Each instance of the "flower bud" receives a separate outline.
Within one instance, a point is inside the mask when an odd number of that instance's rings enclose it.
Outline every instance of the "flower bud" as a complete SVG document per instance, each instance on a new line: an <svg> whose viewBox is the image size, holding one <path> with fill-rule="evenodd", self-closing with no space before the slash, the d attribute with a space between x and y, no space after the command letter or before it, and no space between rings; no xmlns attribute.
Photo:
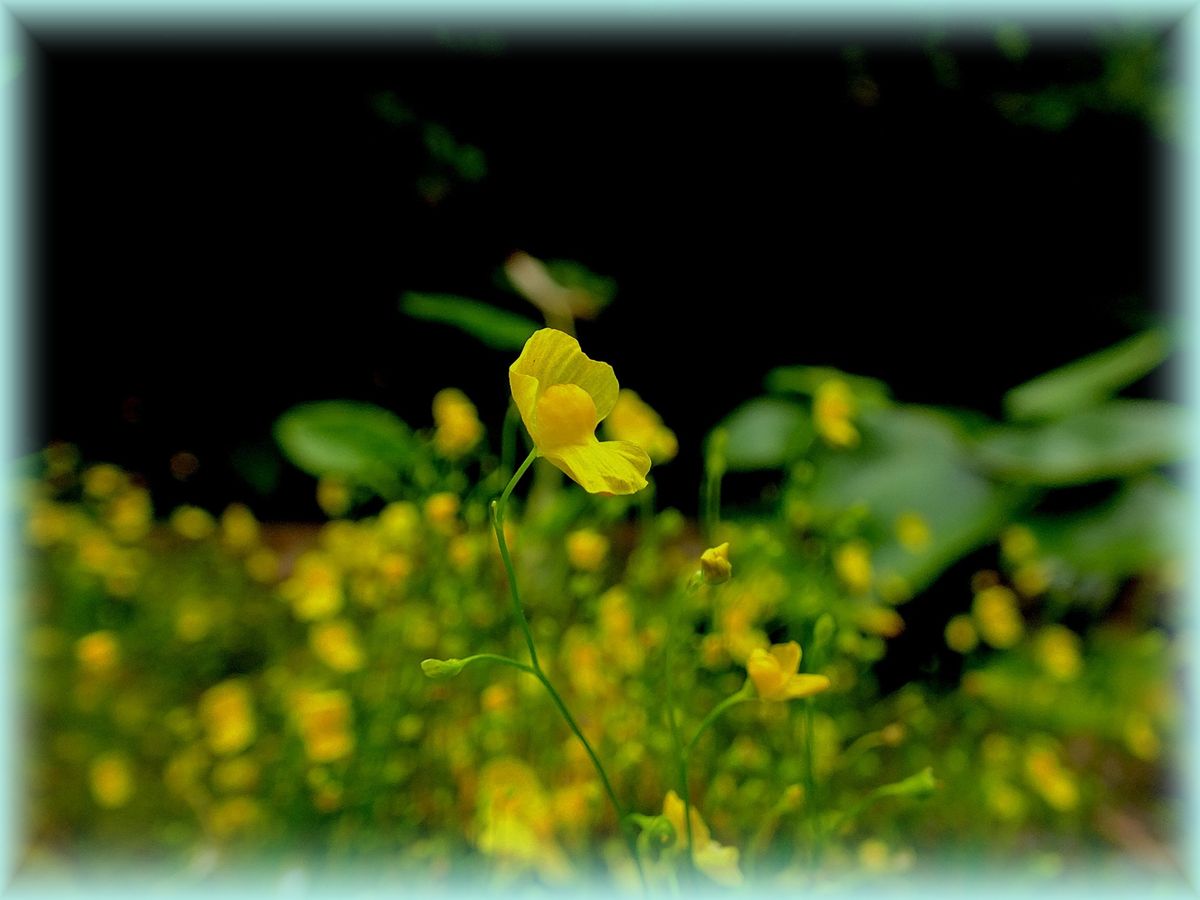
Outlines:
<svg viewBox="0 0 1200 900"><path fill-rule="evenodd" d="M421 661L421 667L425 675L430 678L436 680L448 679L457 675L461 672L465 665L464 661L457 659L451 659L443 660L430 658Z"/></svg>
<svg viewBox="0 0 1200 900"><path fill-rule="evenodd" d="M731 579L732 567L729 557L729 543L726 542L716 547L705 550L701 557L700 564L702 574L706 582L713 585L723 583Z"/></svg>

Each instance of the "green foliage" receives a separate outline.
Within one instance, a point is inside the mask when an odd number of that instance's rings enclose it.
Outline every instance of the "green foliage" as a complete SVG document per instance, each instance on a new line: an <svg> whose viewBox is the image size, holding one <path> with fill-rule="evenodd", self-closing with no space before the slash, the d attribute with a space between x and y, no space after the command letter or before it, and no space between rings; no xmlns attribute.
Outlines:
<svg viewBox="0 0 1200 900"><path fill-rule="evenodd" d="M865 406L886 404L890 399L890 391L886 384L876 379L846 373L832 367L810 366L788 366L775 368L766 377L765 384L768 391L780 393L793 393L809 396L815 394L822 384L836 380L844 382L859 404Z"/></svg>
<svg viewBox="0 0 1200 900"><path fill-rule="evenodd" d="M1170 342L1164 329L1154 329L1137 335L1118 344L1040 376L1008 392L1003 400L1006 414L1014 420L1035 420L1057 418L1102 401L1151 372L1165 360L1170 350Z"/></svg>
<svg viewBox="0 0 1200 900"><path fill-rule="evenodd" d="M809 417L803 408L792 402L781 398L761 397L744 403L727 416L720 425L727 433L724 457L728 471L746 471L776 468L781 468L806 450L813 440L813 430Z"/></svg>
<svg viewBox="0 0 1200 900"><path fill-rule="evenodd" d="M1050 487L1075 485L1140 473L1152 467L1182 460L1187 452L1184 437L1185 409L1169 402L1142 400L1114 400L1042 425L999 427L979 441L977 448L978 458L988 471L1001 478L1017 483Z"/></svg>
<svg viewBox="0 0 1200 900"><path fill-rule="evenodd" d="M539 326L531 320L481 302L453 295L408 292L403 297L400 305L403 312L417 319L450 325L477 338L488 346L498 350L519 350Z"/></svg>
<svg viewBox="0 0 1200 900"><path fill-rule="evenodd" d="M360 484L376 487L393 483L397 473L406 469L413 452L412 435L407 426L391 412L371 404L345 401L324 401L299 405L285 412L275 423L274 436L285 456L299 468L316 477L339 476Z"/></svg>
<svg viewBox="0 0 1200 900"><path fill-rule="evenodd" d="M547 260L545 265L552 278L567 289L581 291L589 297L592 314L607 306L614 298L617 287L614 279L596 274L577 262L566 260Z"/></svg>
<svg viewBox="0 0 1200 900"><path fill-rule="evenodd" d="M873 562L882 579L900 577L910 592L920 590L958 558L995 537L1024 494L989 480L977 471L968 445L951 419L934 409L904 406L865 412L862 417L863 444L854 452L823 450L814 456L812 479L801 491L811 510L812 521L820 527L831 527L849 510L860 510L859 528L872 545ZM928 528L928 539L923 546L905 546L899 541L896 524L902 516L918 515Z"/></svg>

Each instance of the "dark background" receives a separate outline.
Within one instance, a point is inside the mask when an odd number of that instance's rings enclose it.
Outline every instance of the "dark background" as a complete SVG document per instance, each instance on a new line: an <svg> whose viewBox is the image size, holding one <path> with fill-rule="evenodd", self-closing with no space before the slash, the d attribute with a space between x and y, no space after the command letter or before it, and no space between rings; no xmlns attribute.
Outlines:
<svg viewBox="0 0 1200 900"><path fill-rule="evenodd" d="M281 463L275 490L261 495L239 472L271 465L270 424L290 404L321 398L360 398L389 407L416 428L430 424L429 399L444 385L466 390L497 440L512 359L446 327L406 319L397 306L404 290L463 294L533 316L533 308L496 285L495 271L512 250L577 261L619 284L614 305L578 330L584 347L659 410L681 438L681 457L657 473L663 502L694 513L703 434L729 410L760 391L764 374L776 364L824 364L885 379L901 400L967 406L997 414L1004 389L1142 328L1163 308L1160 174L1167 146L1138 114L1083 107L1065 128L1016 122L998 110L998 95L1097 80L1105 70L1104 48L1086 33L1034 41L1024 59L1007 58L986 36L934 44L925 33L873 42L832 36L817 45L785 30L750 41L546 38L504 34L321 46L36 39L35 219L37 232L33 451L51 439L76 442L87 461L113 460L143 475L161 509L184 500L215 508L243 499L265 518L317 518L309 478ZM474 184L449 177L431 161L417 126L389 122L377 109L384 93L485 153L488 175ZM167 462L179 450L197 454L201 467L186 483L173 479ZM443 178L437 198L421 194L430 177Z"/></svg>

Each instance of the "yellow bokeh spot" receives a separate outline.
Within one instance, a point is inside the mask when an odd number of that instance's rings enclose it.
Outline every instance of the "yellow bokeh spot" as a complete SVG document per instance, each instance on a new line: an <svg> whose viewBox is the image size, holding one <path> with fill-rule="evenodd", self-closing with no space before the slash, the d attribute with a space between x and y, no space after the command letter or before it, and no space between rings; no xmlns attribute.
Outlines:
<svg viewBox="0 0 1200 900"><path fill-rule="evenodd" d="M309 642L314 654L329 667L337 672L348 673L360 670L364 663L364 655L355 629L349 622L335 620L314 625L310 631Z"/></svg>
<svg viewBox="0 0 1200 900"><path fill-rule="evenodd" d="M814 424L818 433L826 443L834 447L847 448L856 446L859 441L859 433L852 421L856 408L854 397L848 385L843 381L835 379L822 383L816 390L813 400L813 410Z"/></svg>
<svg viewBox="0 0 1200 900"><path fill-rule="evenodd" d="M931 542L932 534L930 527L926 519L918 513L909 511L902 514L896 519L895 528L898 541L907 550L914 553L926 549Z"/></svg>
<svg viewBox="0 0 1200 900"><path fill-rule="evenodd" d="M947 646L956 653L965 654L971 652L978 644L978 633L969 615L961 614L951 618L945 627L944 638Z"/></svg>
<svg viewBox="0 0 1200 900"><path fill-rule="evenodd" d="M172 514L170 522L173 529L180 535L188 540L199 541L212 535L216 527L214 519L206 510L193 506L184 505L177 508Z"/></svg>
<svg viewBox="0 0 1200 900"><path fill-rule="evenodd" d="M854 593L865 593L870 589L873 579L873 571L869 546L863 540L853 540L837 548L834 555L834 565L836 573L845 586Z"/></svg>
<svg viewBox="0 0 1200 900"><path fill-rule="evenodd" d="M433 399L433 416L435 424L434 443L435 449L443 456L449 459L459 458L478 444L483 435L484 429L478 418L476 408L462 392L452 387L438 392Z"/></svg>
<svg viewBox="0 0 1200 900"><path fill-rule="evenodd" d="M89 783L93 797L100 806L107 808L116 808L126 805L133 795L134 789L133 775L127 758L122 754L113 752L105 754L94 760L89 768Z"/></svg>
<svg viewBox="0 0 1200 900"><path fill-rule="evenodd" d="M976 594L973 602L972 611L974 622L981 638L994 648L1006 649L1018 644L1024 632L1024 624L1020 614L1016 595L1008 588L1002 585L993 585L983 589Z"/></svg>
<svg viewBox="0 0 1200 900"><path fill-rule="evenodd" d="M1079 637L1072 631L1060 625L1047 625L1037 632L1035 643L1037 659L1042 669L1054 679L1064 682L1074 680L1083 669L1082 644Z"/></svg>
<svg viewBox="0 0 1200 900"><path fill-rule="evenodd" d="M101 630L80 638L75 647L76 658L82 668L89 674L100 676L105 675L113 671L120 661L120 647L116 637L111 631Z"/></svg>
<svg viewBox="0 0 1200 900"><path fill-rule="evenodd" d="M566 538L566 551L569 562L576 569L588 572L596 572L603 566L609 551L609 541L606 537L591 529L581 529L568 534Z"/></svg>
<svg viewBox="0 0 1200 900"><path fill-rule="evenodd" d="M212 751L219 755L233 755L243 750L253 742L256 734L256 722L249 689L241 679L231 679L220 683L209 689L201 696L199 704L199 716L204 727L207 744Z"/></svg>

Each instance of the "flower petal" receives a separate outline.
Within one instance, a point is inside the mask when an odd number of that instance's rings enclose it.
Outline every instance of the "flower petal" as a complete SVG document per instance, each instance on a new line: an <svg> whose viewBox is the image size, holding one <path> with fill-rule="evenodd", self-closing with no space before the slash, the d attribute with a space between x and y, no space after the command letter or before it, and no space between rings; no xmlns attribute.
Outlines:
<svg viewBox="0 0 1200 900"><path fill-rule="evenodd" d="M644 450L632 443L621 441L600 442L593 439L590 443L544 450L544 457L555 465L589 492L622 495L634 493L647 486L646 475L650 467L650 459Z"/></svg>
<svg viewBox="0 0 1200 900"><path fill-rule="evenodd" d="M825 691L831 686L830 679L824 675L810 674L795 674L788 682L785 689L787 699L799 699L816 695Z"/></svg>
<svg viewBox="0 0 1200 900"><path fill-rule="evenodd" d="M535 332L526 343L519 357L510 367L510 384L515 402L527 428L536 441L536 403L541 391L555 384L575 384L587 392L595 404L598 422L606 418L616 403L619 392L619 386L612 367L606 363L592 360L583 353L577 340L561 331L547 328Z"/></svg>
<svg viewBox="0 0 1200 900"><path fill-rule="evenodd" d="M782 674L786 676L794 675L798 670L801 657L801 649L798 643L793 640L785 644L776 644L771 646L770 653L778 660Z"/></svg>

